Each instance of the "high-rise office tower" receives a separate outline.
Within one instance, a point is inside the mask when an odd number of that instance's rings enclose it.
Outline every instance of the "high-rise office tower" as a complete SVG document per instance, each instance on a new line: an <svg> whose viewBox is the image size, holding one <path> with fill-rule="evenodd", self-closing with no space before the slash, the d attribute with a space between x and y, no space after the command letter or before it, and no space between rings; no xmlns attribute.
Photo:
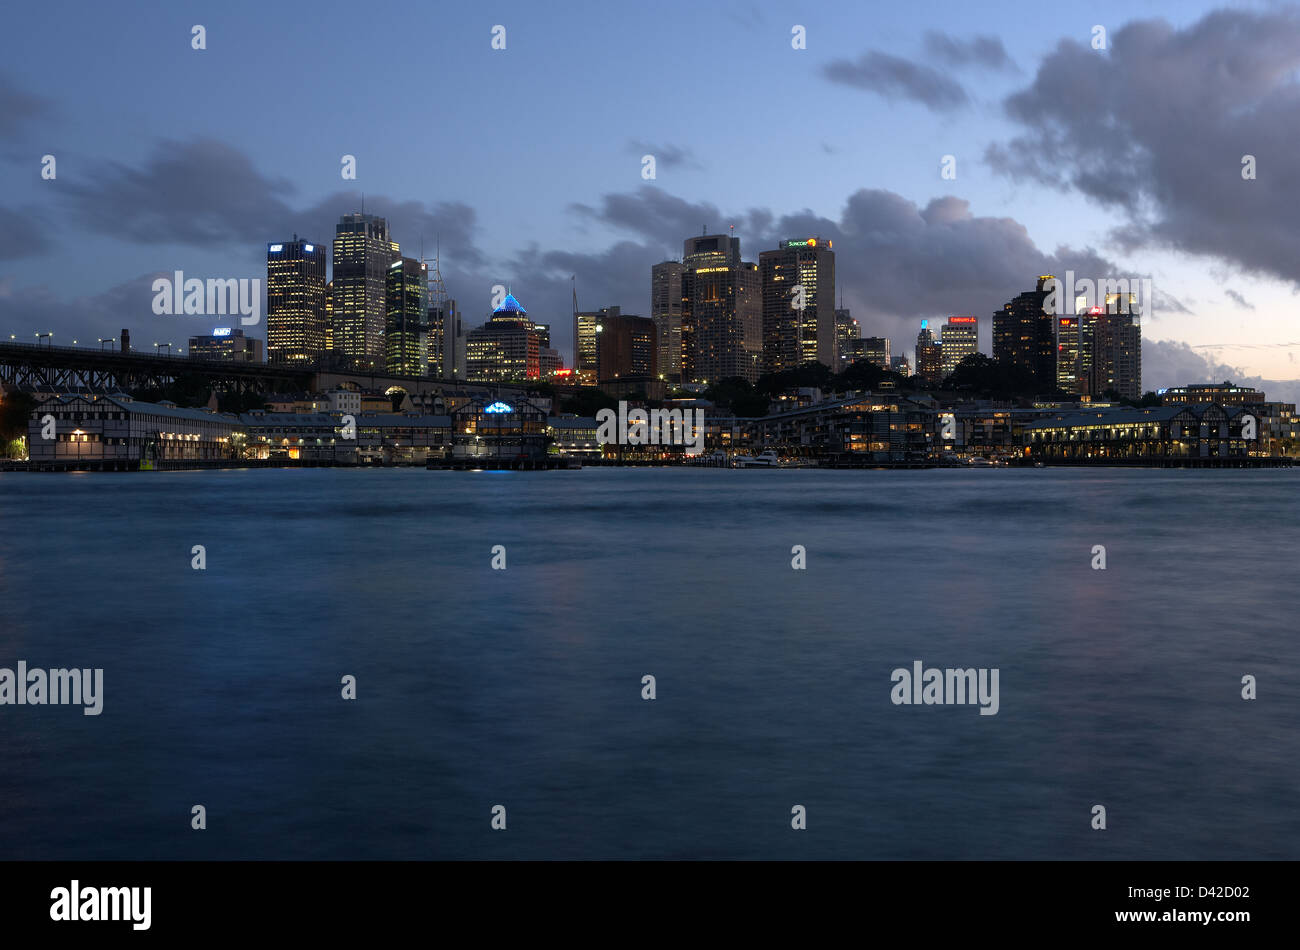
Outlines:
<svg viewBox="0 0 1300 950"><path fill-rule="evenodd" d="M512 294L508 294L484 325L468 333L466 343L466 376L471 381L519 381L539 378L541 349L538 335L526 311Z"/></svg>
<svg viewBox="0 0 1300 950"><path fill-rule="evenodd" d="M762 292L763 371L769 373L797 368L818 361L834 372L838 367L834 298L835 262L831 242L813 238L782 241L778 249L761 252L759 258Z"/></svg>
<svg viewBox="0 0 1300 950"><path fill-rule="evenodd" d="M1083 394L1088 392L1091 376L1091 334L1092 322L1087 313L1070 316L1054 317L1056 328L1056 388L1070 394Z"/></svg>
<svg viewBox="0 0 1300 950"><path fill-rule="evenodd" d="M963 359L978 352L978 319L974 316L950 316L942 329L941 348L942 366L941 375L944 379L954 372Z"/></svg>
<svg viewBox="0 0 1300 950"><path fill-rule="evenodd" d="M574 332L575 336L575 364L573 368L575 373L594 382L600 377L599 354L600 333L605 322L621 316L621 307L613 306L593 311L575 312Z"/></svg>
<svg viewBox="0 0 1300 950"><path fill-rule="evenodd" d="M1036 387L1043 392L1052 391L1056 385L1056 315L1043 312L1043 305L1050 292L1045 286L1047 281L1055 280L1050 274L1038 277L1036 289L1020 294L993 315L993 358L1000 362L1021 368L1031 376Z"/></svg>
<svg viewBox="0 0 1300 950"><path fill-rule="evenodd" d="M658 372L657 330L653 319L618 313L606 316L598 326L597 365L597 378L602 381L628 376L656 376Z"/></svg>
<svg viewBox="0 0 1300 950"><path fill-rule="evenodd" d="M325 300L325 325L324 348L327 355L332 356L334 351L333 294L333 281L329 281L326 285Z"/></svg>
<svg viewBox="0 0 1300 950"><path fill-rule="evenodd" d="M684 362L682 373L684 382L708 384L732 377L740 377L752 382L760 376L762 351L762 325L761 282L757 265L740 259L739 238L708 234L684 241L682 330Z"/></svg>
<svg viewBox="0 0 1300 950"><path fill-rule="evenodd" d="M655 324L657 336L659 374L668 382L680 382L682 370L682 322L683 302L682 279L685 265L677 261L666 261L652 266L651 317Z"/></svg>
<svg viewBox="0 0 1300 950"><path fill-rule="evenodd" d="M465 380L466 376L466 338L456 301L450 297L440 270L439 256L435 254L432 270L428 271L428 312L427 316L429 373L436 378Z"/></svg>
<svg viewBox="0 0 1300 950"><path fill-rule="evenodd" d="M1141 335L1139 315L1133 312L1135 295L1107 294L1104 307L1094 307L1079 315L1079 320L1088 322L1089 353L1083 365L1087 371L1086 385L1078 389L1100 397L1111 391L1118 393L1120 397L1137 400L1141 395Z"/></svg>
<svg viewBox="0 0 1300 950"><path fill-rule="evenodd" d="M325 352L328 322L326 310L326 250L324 246L300 240L295 233L292 241L269 244L267 251L267 350L270 363L316 364Z"/></svg>
<svg viewBox="0 0 1300 950"><path fill-rule="evenodd" d="M835 309L835 328L839 367L831 367L837 372L841 371L863 356L861 330L857 320L852 318L849 309Z"/></svg>
<svg viewBox="0 0 1300 950"><path fill-rule="evenodd" d="M865 337L862 341L862 358L883 369L890 369L893 365L893 359L891 355L891 342L888 338L874 337Z"/></svg>
<svg viewBox="0 0 1300 950"><path fill-rule="evenodd" d="M922 320L921 329L918 334L916 348L916 375L932 386L941 382L942 364L941 346L935 341L933 333L928 326L928 320Z"/></svg>
<svg viewBox="0 0 1300 950"><path fill-rule="evenodd" d="M400 258L400 248L389 236L387 220L373 215L359 213L342 216L336 228L333 250L333 306L334 350L349 363L359 368L380 369L385 365L386 286L389 267Z"/></svg>
<svg viewBox="0 0 1300 950"><path fill-rule="evenodd" d="M403 257L391 264L387 273L386 290L386 320L384 336L386 371L394 375L425 376L428 372L427 330L428 292L427 265L420 261Z"/></svg>

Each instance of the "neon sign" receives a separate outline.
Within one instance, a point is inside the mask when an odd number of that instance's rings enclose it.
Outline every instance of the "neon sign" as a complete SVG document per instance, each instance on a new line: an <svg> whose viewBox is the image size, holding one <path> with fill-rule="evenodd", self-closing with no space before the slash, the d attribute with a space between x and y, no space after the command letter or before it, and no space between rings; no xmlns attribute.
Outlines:
<svg viewBox="0 0 1300 950"><path fill-rule="evenodd" d="M500 401L498 401L484 408L484 413L510 413L514 412L514 408Z"/></svg>

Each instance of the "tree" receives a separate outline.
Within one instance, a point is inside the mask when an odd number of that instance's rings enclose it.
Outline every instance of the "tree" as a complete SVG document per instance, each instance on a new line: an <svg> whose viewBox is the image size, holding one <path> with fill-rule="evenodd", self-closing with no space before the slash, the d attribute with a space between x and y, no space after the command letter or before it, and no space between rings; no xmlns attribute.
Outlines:
<svg viewBox="0 0 1300 950"><path fill-rule="evenodd" d="M39 404L35 398L25 392L15 390L7 393L0 391L0 449L7 454L10 450L10 444L25 437L28 432L28 423L33 412Z"/></svg>
<svg viewBox="0 0 1300 950"><path fill-rule="evenodd" d="M964 358L942 384L944 389L967 392L986 398L1000 396L1033 395L1037 388L1033 373L1027 368L1008 362L999 361L981 353L976 353Z"/></svg>

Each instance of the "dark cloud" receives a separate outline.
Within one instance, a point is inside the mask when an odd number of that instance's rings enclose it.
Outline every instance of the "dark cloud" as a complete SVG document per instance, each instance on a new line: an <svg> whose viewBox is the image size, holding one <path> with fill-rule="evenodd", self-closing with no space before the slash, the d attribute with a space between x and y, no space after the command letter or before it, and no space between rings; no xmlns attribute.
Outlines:
<svg viewBox="0 0 1300 950"><path fill-rule="evenodd" d="M103 170L88 172L86 180L65 182L62 191L70 205L73 216L93 231L144 244L180 244L203 247L264 242L268 234L277 234L294 215L286 199L295 190L288 179L264 177L243 152L215 140L199 140L186 143L162 142L144 166L136 168L115 162L104 163Z"/></svg>
<svg viewBox="0 0 1300 950"><path fill-rule="evenodd" d="M855 61L843 59L835 60L823 66L823 74L830 81L856 88L868 90L890 99L900 98L918 101L934 111L950 111L969 103L969 96L960 84L932 67L878 51L867 51Z"/></svg>
<svg viewBox="0 0 1300 950"><path fill-rule="evenodd" d="M1300 88L1293 77L1300 66L1300 11L1288 9L1265 12L1228 10L1211 13L1181 30L1160 19L1132 22L1111 34L1111 50L1102 53L1077 40L1062 41L1046 56L1031 85L1005 100L1006 114L1025 129L1024 135L988 148L985 159L1006 177L1077 191L1117 214L1113 239L1127 252L1146 247L1170 248L1234 263L1248 273L1271 275L1300 284L1300 156L1294 148L1294 130L1300 123ZM1244 155L1255 156L1257 180L1242 179Z"/></svg>
<svg viewBox="0 0 1300 950"><path fill-rule="evenodd" d="M16 209L0 206L0 261L12 260L44 254L51 246L44 224L39 214L31 208Z"/></svg>
<svg viewBox="0 0 1300 950"><path fill-rule="evenodd" d="M1249 303L1242 294L1232 289L1225 289L1225 295L1241 307L1252 311L1256 309L1255 306Z"/></svg>
<svg viewBox="0 0 1300 950"><path fill-rule="evenodd" d="M289 202L295 189L286 179L264 177L245 154L219 141L198 140L186 143L164 142L141 168L112 162L87 182L68 182L63 190L73 217L95 231L146 245L178 245L202 248L255 247L292 233L321 242L332 241L339 215L361 210L363 198L360 191L339 191L310 206L295 209ZM408 255L419 256L422 238L425 253L431 257L439 241L445 258L466 266L479 266L484 258L474 243L475 211L463 202L396 201L381 195L364 195L365 211L388 218L391 234Z"/></svg>
<svg viewBox="0 0 1300 950"><path fill-rule="evenodd" d="M52 107L49 101L41 97L33 95L20 88L7 76L0 74L0 138L11 138L16 136L22 127L33 120L51 115Z"/></svg>
<svg viewBox="0 0 1300 950"><path fill-rule="evenodd" d="M976 217L965 200L944 196L921 206L889 191L862 189L850 196L841 215L835 220L806 211L778 216L766 208L726 214L710 203L690 203L650 185L636 192L605 195L598 207L573 206L580 215L631 234L635 243L619 245L617 255L567 255L558 266L566 273L578 273L581 288L585 274L598 274L619 297L610 301L636 313L648 308L650 266L663 259L680 257L683 239L706 228L711 233L726 233L733 223L747 261L786 238L817 236L833 241L836 249L837 287L868 335L889 336L900 349L912 347L921 318L953 314L979 314L986 337L992 313L1015 295L1033 287L1037 275L1073 269L1079 275L1118 274L1117 265L1093 251L1060 247L1049 253L1036 247L1024 226L1010 218Z"/></svg>
<svg viewBox="0 0 1300 950"><path fill-rule="evenodd" d="M924 44L927 55L943 60L942 65L960 66L975 65L992 69L1015 68L1001 41L996 36L981 35L965 40L955 38L941 31L930 31L925 34Z"/></svg>
<svg viewBox="0 0 1300 950"><path fill-rule="evenodd" d="M640 140L633 140L628 143L627 150L638 157L648 154L654 156L657 166L671 169L677 167L699 169L703 167L695 158L691 150L669 143L657 145Z"/></svg>

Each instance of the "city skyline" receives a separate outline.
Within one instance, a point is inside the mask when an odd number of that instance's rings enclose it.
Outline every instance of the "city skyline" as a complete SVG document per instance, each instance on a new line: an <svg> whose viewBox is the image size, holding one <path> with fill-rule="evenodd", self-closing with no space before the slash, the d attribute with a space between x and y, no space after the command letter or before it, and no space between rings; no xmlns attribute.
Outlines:
<svg viewBox="0 0 1300 950"><path fill-rule="evenodd" d="M1144 330L1143 373L1156 388L1202 378L1257 383L1288 397L1296 390L1287 311L1294 283L1285 239L1210 246L1187 233L1204 207L1179 187L1184 177L1204 178L1210 158L1233 162L1206 195L1223 203L1222 233L1250 220L1250 235L1279 232L1293 200L1275 191L1293 159L1267 129L1297 101L1284 69L1300 52L1300 24L1291 10L1213 12L1207 4L1136 20L1120 5L1101 4L1091 16L1108 28L1108 49L1092 50L1092 23L1068 23L1028 5L998 37L989 36L976 11L947 7L943 32L913 11L781 14L806 28L806 49L791 47L791 25L770 12L731 6L708 12L682 40L682 52L743 51L730 77L739 96L784 104L792 95L813 94L798 155L745 147L771 130L741 123L724 134L680 113L689 84L645 63L642 52L591 40L670 28L629 14L548 18L509 4L490 22L453 10L439 21L446 54L434 63L393 51L394 89L473 81L473 101L435 94L441 140L385 118L405 113L402 97L336 96L341 78L325 76L299 118L286 120L257 71L218 83L233 55L254 56L275 36L276 55L292 66L335 51L342 38L313 35L285 43L291 13L234 10L209 24L206 49L190 49L190 24L164 8L129 32L105 11L84 11L58 49L39 39L16 51L0 83L10 144L4 156L14 188L0 205L11 232L0 253L0 329L94 339L132 325L142 340L168 329L177 342L205 328L147 311L149 280L172 271L226 277L259 275L263 242L292 233L327 243L338 216L361 208L387 219L407 255L440 243L444 273L465 314L476 321L494 283L513 284L557 330L553 345L566 354L573 274L583 310L612 305L650 315L643 262L669 259L685 234L735 230L749 260L792 235L823 234L840 249L836 282L864 333L908 345L919 319L971 313L981 317L980 351L989 352L987 318L1024 287L1025 275L1062 272L1151 276L1157 291L1155 314ZM1183 175L1170 165L1175 144L1132 122L1125 96L1187 116L1193 92L1267 36L1268 67L1243 75L1233 108L1209 102L1197 142L1218 133L1213 153ZM1018 146L1049 126L1049 91L1059 90L1058 112L1080 104L1056 83L1067 67L1096 95L1103 117L1075 113L1063 134L1087 140L1088 123L1115 117L1134 147L1069 157L1071 139L1047 138L1052 167L1027 165ZM586 81L587 69L548 71L549 86L520 82L574 42L625 61L618 97ZM146 86L134 66L115 70L89 91L68 57L91 55L106 41L128 61L132 51L175 74L175 83ZM1091 160L1157 209L1117 243L1114 196L1090 194L1082 169ZM102 94L138 104L112 129L93 115ZM883 122L895 130L889 150L876 149L871 130ZM1248 152L1259 160L1258 180L1243 181L1240 158ZM490 48L497 19L509 30L506 49ZM41 158L58 158L57 178L41 179ZM340 158L356 158L356 180L340 178ZM612 105L630 98L641 107L626 116ZM654 180L642 178L646 154L656 158ZM568 119L568 106L584 103L586 119ZM362 119L372 120L364 137L346 132ZM1104 68L1125 48L1126 70ZM501 140L528 141L524 150L499 149ZM955 157L955 178L941 175L948 155ZM540 135L560 118L566 135ZM1216 342L1233 347L1194 350L1185 345ZM669 4L669 22L688 8ZM1185 202L1185 221L1168 210ZM32 12L17 12L18 32Z"/></svg>

